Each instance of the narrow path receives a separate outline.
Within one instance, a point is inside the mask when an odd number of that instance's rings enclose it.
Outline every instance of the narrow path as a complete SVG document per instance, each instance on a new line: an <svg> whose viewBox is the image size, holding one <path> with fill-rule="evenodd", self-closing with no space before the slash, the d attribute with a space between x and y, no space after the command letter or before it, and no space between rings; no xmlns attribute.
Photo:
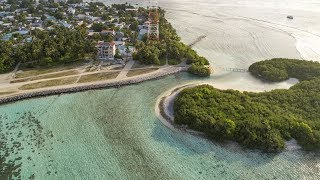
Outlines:
<svg viewBox="0 0 320 180"><path fill-rule="evenodd" d="M126 76L130 69L131 69L135 62L134 60L129 60L131 61L128 61L124 68L123 68L119 74L116 78L116 79L120 79L128 77Z"/></svg>
<svg viewBox="0 0 320 180"><path fill-rule="evenodd" d="M8 85L12 79L14 79L16 72L17 72L19 67L21 63L19 62L16 66L14 70L11 72L3 74L0 74L0 87L4 87L7 83Z"/></svg>
<svg viewBox="0 0 320 180"><path fill-rule="evenodd" d="M12 73L12 78L15 78L16 72L17 72L19 67L20 67L21 62L19 62L16 66Z"/></svg>

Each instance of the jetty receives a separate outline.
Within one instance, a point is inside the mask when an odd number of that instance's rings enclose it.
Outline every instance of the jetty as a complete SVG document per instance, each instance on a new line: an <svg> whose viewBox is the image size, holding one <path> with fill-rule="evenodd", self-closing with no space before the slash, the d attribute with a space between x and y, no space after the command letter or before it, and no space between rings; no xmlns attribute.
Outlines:
<svg viewBox="0 0 320 180"><path fill-rule="evenodd" d="M248 72L248 69L242 68L237 68L227 67L223 67L215 66L215 69L224 70L222 71L236 72L240 72L244 73Z"/></svg>
<svg viewBox="0 0 320 180"><path fill-rule="evenodd" d="M202 35L200 36L195 40L188 45L190 47L192 47L199 42L205 38L207 37L204 35Z"/></svg>

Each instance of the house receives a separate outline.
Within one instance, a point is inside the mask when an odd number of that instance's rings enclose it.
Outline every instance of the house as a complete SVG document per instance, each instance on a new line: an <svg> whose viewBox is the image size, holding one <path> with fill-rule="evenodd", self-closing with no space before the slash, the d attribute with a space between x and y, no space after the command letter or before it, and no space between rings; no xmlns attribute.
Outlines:
<svg viewBox="0 0 320 180"><path fill-rule="evenodd" d="M116 32L115 34L115 38L118 42L119 41L124 37L124 33L122 32Z"/></svg>
<svg viewBox="0 0 320 180"><path fill-rule="evenodd" d="M30 34L29 33L29 31L21 30L22 31L17 31L10 33L4 34L1 39L2 40L7 41L11 39L14 33L15 34L19 34L23 36L26 35Z"/></svg>
<svg viewBox="0 0 320 180"><path fill-rule="evenodd" d="M54 16L46 15L45 14L46 18L45 21L56 21L56 18Z"/></svg>
<svg viewBox="0 0 320 180"><path fill-rule="evenodd" d="M6 41L10 40L12 36L12 33L6 33L8 34L4 34L1 38L1 40Z"/></svg>
<svg viewBox="0 0 320 180"><path fill-rule="evenodd" d="M74 28L73 27L73 25L68 23L65 21L60 21L59 23L60 25L70 29Z"/></svg>
<svg viewBox="0 0 320 180"><path fill-rule="evenodd" d="M114 23L115 27L119 27L117 28L122 29L123 28L125 23L121 22L123 23Z"/></svg>
<svg viewBox="0 0 320 180"><path fill-rule="evenodd" d="M12 23L3 23L2 26L6 28L11 28L12 27Z"/></svg>
<svg viewBox="0 0 320 180"><path fill-rule="evenodd" d="M99 41L96 46L97 50L97 58L100 60L114 60L114 57L116 53L116 49L115 44L114 42L109 42Z"/></svg>
<svg viewBox="0 0 320 180"><path fill-rule="evenodd" d="M28 22L32 22L37 20L41 20L41 17L32 17L31 15L25 18Z"/></svg>
<svg viewBox="0 0 320 180"><path fill-rule="evenodd" d="M25 39L25 42L32 42L33 38L31 37L29 37Z"/></svg>
<svg viewBox="0 0 320 180"><path fill-rule="evenodd" d="M126 8L125 11L138 11L138 8Z"/></svg>
<svg viewBox="0 0 320 180"><path fill-rule="evenodd" d="M114 41L116 47L123 45L125 45L125 42L123 41Z"/></svg>
<svg viewBox="0 0 320 180"><path fill-rule="evenodd" d="M68 7L68 10L67 10L69 14L75 14L76 10L72 7Z"/></svg>
<svg viewBox="0 0 320 180"><path fill-rule="evenodd" d="M13 13L2 11L0 13L0 17L4 17L9 15Z"/></svg>
<svg viewBox="0 0 320 180"><path fill-rule="evenodd" d="M105 35L110 34L114 36L115 35L115 31L113 29L111 30L102 30L100 33L100 34Z"/></svg>
<svg viewBox="0 0 320 180"><path fill-rule="evenodd" d="M79 14L75 17L80 20L84 20L86 17L86 15L84 14Z"/></svg>
<svg viewBox="0 0 320 180"><path fill-rule="evenodd" d="M80 26L85 23L82 21L76 21L76 23L79 27Z"/></svg>
<svg viewBox="0 0 320 180"><path fill-rule="evenodd" d="M145 16L141 15L138 16L138 21L140 22L144 22L146 20Z"/></svg>
<svg viewBox="0 0 320 180"><path fill-rule="evenodd" d="M78 7L82 8L88 6L88 3L86 2L82 2L84 3L71 4L71 6Z"/></svg>
<svg viewBox="0 0 320 180"><path fill-rule="evenodd" d="M151 22L148 21L144 22L144 24L142 26L143 29L148 29L150 24L150 23Z"/></svg>
<svg viewBox="0 0 320 180"><path fill-rule="evenodd" d="M43 24L44 23L40 20L36 20L33 24L32 22L32 27L36 27L35 28L37 27L42 28Z"/></svg>
<svg viewBox="0 0 320 180"><path fill-rule="evenodd" d="M132 46L119 45L117 49L118 49L121 56L131 57L134 52L135 52L135 48Z"/></svg>
<svg viewBox="0 0 320 180"><path fill-rule="evenodd" d="M3 18L3 20L7 20L11 21L15 20L15 17L13 16L7 16Z"/></svg>
<svg viewBox="0 0 320 180"><path fill-rule="evenodd" d="M68 1L66 0L54 0L55 3L66 2Z"/></svg>
<svg viewBox="0 0 320 180"><path fill-rule="evenodd" d="M141 29L139 32L138 39L141 40L142 40L143 36L148 33L148 30L146 29Z"/></svg>
<svg viewBox="0 0 320 180"><path fill-rule="evenodd" d="M99 32L97 32L89 31L88 34L89 37L96 35L94 34L99 34Z"/></svg>

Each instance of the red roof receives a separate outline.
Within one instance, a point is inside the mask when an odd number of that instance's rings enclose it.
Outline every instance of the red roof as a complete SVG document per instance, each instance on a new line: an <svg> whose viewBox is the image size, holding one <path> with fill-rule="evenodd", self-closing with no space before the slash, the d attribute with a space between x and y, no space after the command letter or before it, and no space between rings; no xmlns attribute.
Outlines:
<svg viewBox="0 0 320 180"><path fill-rule="evenodd" d="M112 41L113 42L109 42L99 41L98 43L97 41L96 47L101 46L112 46L116 44Z"/></svg>

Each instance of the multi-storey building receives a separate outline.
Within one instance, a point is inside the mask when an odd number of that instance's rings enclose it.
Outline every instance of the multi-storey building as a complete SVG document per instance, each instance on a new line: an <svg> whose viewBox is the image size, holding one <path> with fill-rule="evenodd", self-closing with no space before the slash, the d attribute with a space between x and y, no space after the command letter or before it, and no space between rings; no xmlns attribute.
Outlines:
<svg viewBox="0 0 320 180"><path fill-rule="evenodd" d="M114 42L109 42L99 41L96 46L97 50L97 58L100 60L114 60L114 57L116 53L116 49L115 44Z"/></svg>

